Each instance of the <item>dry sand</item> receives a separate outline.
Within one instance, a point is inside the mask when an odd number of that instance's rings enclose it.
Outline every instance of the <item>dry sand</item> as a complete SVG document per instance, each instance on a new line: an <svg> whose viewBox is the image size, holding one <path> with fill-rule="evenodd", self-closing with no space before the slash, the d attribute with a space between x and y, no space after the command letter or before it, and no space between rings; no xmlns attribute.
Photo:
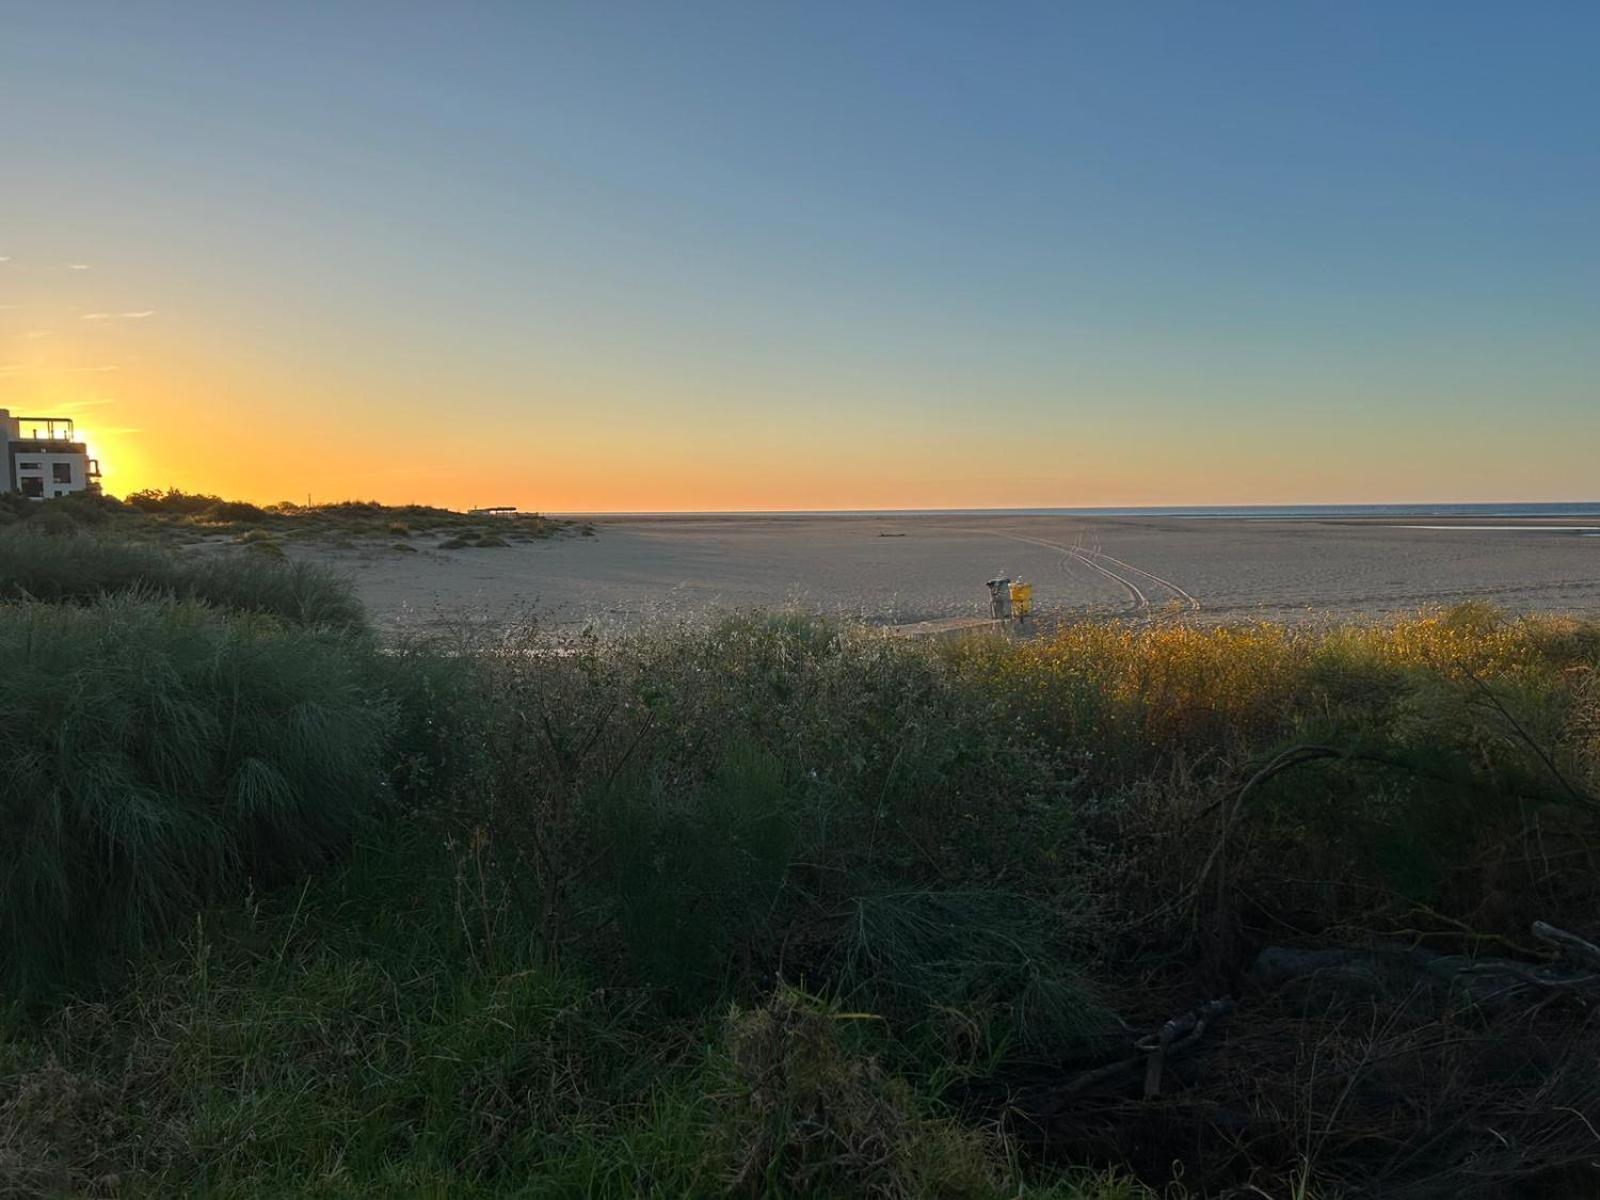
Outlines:
<svg viewBox="0 0 1600 1200"><path fill-rule="evenodd" d="M296 546L294 556L316 558L349 573L378 621L388 629L442 627L469 621L506 622L531 615L556 628L619 627L724 609L790 607L890 625L984 614L987 603L984 580L1000 573L1033 581L1040 616L1139 616L1183 612L1201 620L1368 618L1479 597L1515 611L1600 613L1600 518L1563 522L1430 522L1433 527L1351 520L1266 520L1121 517L875 516L596 518L597 534L493 549L440 550L417 538L417 551Z"/></svg>

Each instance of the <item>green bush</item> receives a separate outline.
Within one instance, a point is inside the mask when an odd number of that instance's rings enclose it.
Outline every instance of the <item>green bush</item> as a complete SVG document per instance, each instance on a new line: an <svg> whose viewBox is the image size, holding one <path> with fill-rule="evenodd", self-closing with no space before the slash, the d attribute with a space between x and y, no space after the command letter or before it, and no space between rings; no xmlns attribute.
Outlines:
<svg viewBox="0 0 1600 1200"><path fill-rule="evenodd" d="M198 607L116 598L81 607L10 605L0 613L0 847L0 978L30 988L65 978L191 921L198 907L255 880L264 885L323 864L339 853L381 796L390 707L370 686L370 649L337 635L223 617Z"/></svg>
<svg viewBox="0 0 1600 1200"><path fill-rule="evenodd" d="M57 537L71 536L79 532L79 524L66 512L55 506L47 506L47 501L27 524L28 531L36 535L47 535Z"/></svg>
<svg viewBox="0 0 1600 1200"><path fill-rule="evenodd" d="M151 488L133 492L123 498L124 503L142 512L167 515L197 515L208 511L225 501L216 495L187 493L179 489L169 488L164 490Z"/></svg>

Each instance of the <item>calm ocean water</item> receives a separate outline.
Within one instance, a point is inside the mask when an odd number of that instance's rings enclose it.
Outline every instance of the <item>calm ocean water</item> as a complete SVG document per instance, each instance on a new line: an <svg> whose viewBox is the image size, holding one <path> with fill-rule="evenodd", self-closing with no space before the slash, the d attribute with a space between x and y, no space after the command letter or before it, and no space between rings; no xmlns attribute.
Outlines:
<svg viewBox="0 0 1600 1200"><path fill-rule="evenodd" d="M1112 516L1206 519L1300 520L1327 518L1533 518L1600 517L1600 501L1584 502L1518 503L1319 505L1281 506L1191 506L872 510L835 510L756 512L650 513L612 513L607 516L725 516L729 517L874 516Z"/></svg>
<svg viewBox="0 0 1600 1200"><path fill-rule="evenodd" d="M1600 501L1590 502L1533 503L1412 504L1178 507L1024 509L996 511L996 515L1163 516L1180 518L1277 519L1356 518L1523 518L1600 517Z"/></svg>

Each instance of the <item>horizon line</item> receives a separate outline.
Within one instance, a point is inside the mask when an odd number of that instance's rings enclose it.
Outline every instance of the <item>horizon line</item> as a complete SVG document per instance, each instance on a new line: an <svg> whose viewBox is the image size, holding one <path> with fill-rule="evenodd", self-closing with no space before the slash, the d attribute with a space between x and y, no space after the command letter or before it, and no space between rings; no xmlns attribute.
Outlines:
<svg viewBox="0 0 1600 1200"><path fill-rule="evenodd" d="M1577 500L1485 501L1442 500L1232 504L1154 504L1055 506L1049 505L979 506L960 507L719 509L521 510L556 517L695 516L818 516L1028 514L1088 514L1225 512L1410 508L1562 507L1588 506L1600 510L1600 499Z"/></svg>

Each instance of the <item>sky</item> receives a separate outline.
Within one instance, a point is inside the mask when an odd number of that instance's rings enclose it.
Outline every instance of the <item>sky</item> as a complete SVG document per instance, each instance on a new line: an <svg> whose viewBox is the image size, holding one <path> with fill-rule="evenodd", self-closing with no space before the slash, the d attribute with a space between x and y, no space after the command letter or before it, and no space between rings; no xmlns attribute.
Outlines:
<svg viewBox="0 0 1600 1200"><path fill-rule="evenodd" d="M1600 500L1600 6L1592 3L824 3L89 3L0 0L0 408L75 418L103 463L109 492L170 486L262 501L349 499L594 511Z"/></svg>

